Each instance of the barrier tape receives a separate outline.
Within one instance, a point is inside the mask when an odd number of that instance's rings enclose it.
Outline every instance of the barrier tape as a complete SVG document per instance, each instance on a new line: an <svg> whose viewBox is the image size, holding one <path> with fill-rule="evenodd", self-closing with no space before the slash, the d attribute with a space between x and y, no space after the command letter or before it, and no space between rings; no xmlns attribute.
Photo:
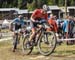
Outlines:
<svg viewBox="0 0 75 60"><path fill-rule="evenodd" d="M66 39L56 39L59 41L64 41L75 40L75 38L70 38Z"/></svg>

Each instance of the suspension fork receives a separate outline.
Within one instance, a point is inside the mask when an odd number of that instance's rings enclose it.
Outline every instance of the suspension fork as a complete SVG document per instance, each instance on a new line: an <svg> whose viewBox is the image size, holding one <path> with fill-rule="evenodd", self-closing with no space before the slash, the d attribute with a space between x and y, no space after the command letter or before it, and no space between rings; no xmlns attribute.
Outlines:
<svg viewBox="0 0 75 60"><path fill-rule="evenodd" d="M46 32L44 35L44 42L48 42L48 38Z"/></svg>

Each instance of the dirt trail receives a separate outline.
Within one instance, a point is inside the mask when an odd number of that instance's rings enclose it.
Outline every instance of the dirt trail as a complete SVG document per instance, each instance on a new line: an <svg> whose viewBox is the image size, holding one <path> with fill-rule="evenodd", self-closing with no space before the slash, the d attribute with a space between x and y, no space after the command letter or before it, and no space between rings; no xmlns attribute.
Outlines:
<svg viewBox="0 0 75 60"><path fill-rule="evenodd" d="M30 55L23 55L21 48L18 48L16 52L14 54L12 51L12 46L10 42L4 42L6 43L2 42L2 44L0 41L0 60L75 60L75 54L70 54L72 55L68 54L66 55L64 51L62 55L61 52L59 55L58 52L54 52L52 55L48 56L44 56L39 53L37 49L36 53L34 50ZM62 47L63 47L63 46L62 45ZM60 47L60 49L61 49L61 48ZM74 51L75 51L75 50L74 49ZM59 50L59 52L60 52L60 51ZM69 53L70 53L70 52L69 51Z"/></svg>
<svg viewBox="0 0 75 60"><path fill-rule="evenodd" d="M69 56L61 55L57 55L53 54L49 56L44 56L40 54L37 54L37 52L35 53L31 52L33 53L29 55L23 55L21 51L22 50L18 50L14 53L13 54L12 49L9 45L8 47L4 47L2 48L1 46L0 53L0 60L75 60L75 55L70 56L69 54Z"/></svg>

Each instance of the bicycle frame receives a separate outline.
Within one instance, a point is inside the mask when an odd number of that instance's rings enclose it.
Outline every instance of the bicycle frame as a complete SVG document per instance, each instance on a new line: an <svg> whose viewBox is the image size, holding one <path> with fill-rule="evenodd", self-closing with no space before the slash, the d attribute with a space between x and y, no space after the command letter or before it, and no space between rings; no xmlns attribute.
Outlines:
<svg viewBox="0 0 75 60"><path fill-rule="evenodd" d="M34 40L36 44L37 42L38 44L38 41L43 33L43 31L46 31L44 24L42 24L42 28L38 29L35 34L34 39L35 37L38 38ZM36 37L38 34L39 32L39 36L37 37Z"/></svg>
<svg viewBox="0 0 75 60"><path fill-rule="evenodd" d="M56 40L57 40L55 35L54 32L52 33L54 37L51 39L53 39L52 42L54 40L53 46L54 45L51 49L52 50L50 50L49 45L51 45L50 42L51 41L47 38L51 35L47 35L48 33L51 34L50 32L46 32L45 24L42 24L42 27L38 29L35 33L34 38L33 36L32 46L28 47L30 46L26 46L28 45L29 38L31 34L29 33L28 35L27 33L24 39L23 44L22 50L23 48L23 53L28 55L29 54L31 53L34 47L34 46L38 46L39 52L44 55L46 56L51 54L54 50L56 46ZM46 47L49 48L48 50L50 51L47 51L45 51L45 52L41 50L41 46L40 43L41 45L43 41L45 45L46 43ZM38 37L37 36L38 33L40 33ZM38 39L33 39L36 38ZM47 39L42 39L45 38Z"/></svg>

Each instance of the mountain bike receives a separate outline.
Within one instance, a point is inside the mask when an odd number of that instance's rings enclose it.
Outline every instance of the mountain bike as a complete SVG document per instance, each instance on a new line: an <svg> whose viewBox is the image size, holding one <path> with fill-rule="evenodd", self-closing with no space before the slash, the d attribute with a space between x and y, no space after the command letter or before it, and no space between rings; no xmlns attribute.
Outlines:
<svg viewBox="0 0 75 60"><path fill-rule="evenodd" d="M45 25L46 21L42 21L38 23L42 25L42 28L36 31L35 36L33 39L32 47L30 48L27 47L27 43L29 40L31 33L27 33L24 38L23 43L23 48L22 46L23 53L29 55L32 51L34 47L34 46L38 46L38 49L41 54L47 56L51 54L51 52L52 54L55 48L56 48L56 44L57 40L55 33L52 31L46 31L46 29ZM39 32L40 32L41 32L40 37L39 35L38 39L38 41L36 36Z"/></svg>
<svg viewBox="0 0 75 60"><path fill-rule="evenodd" d="M17 45L20 44L20 40L23 40L25 33L25 29L22 28L20 29L15 32L15 36L13 38L13 49L18 49L17 48ZM15 52L14 50L12 51Z"/></svg>

